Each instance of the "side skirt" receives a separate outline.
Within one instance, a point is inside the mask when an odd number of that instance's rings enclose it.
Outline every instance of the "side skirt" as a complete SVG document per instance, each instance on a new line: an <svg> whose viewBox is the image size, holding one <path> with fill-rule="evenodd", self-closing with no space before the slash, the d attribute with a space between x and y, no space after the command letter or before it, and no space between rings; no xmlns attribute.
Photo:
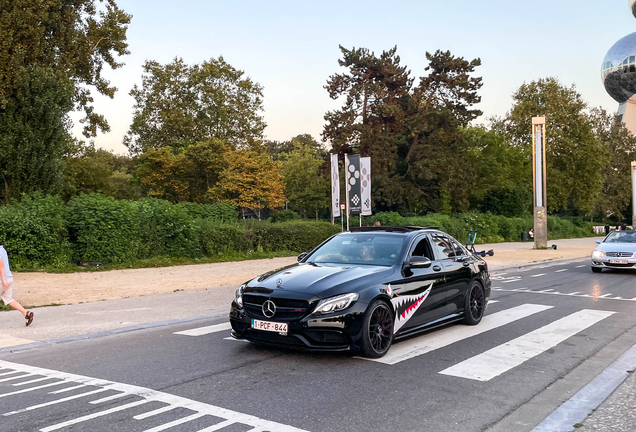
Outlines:
<svg viewBox="0 0 636 432"><path fill-rule="evenodd" d="M399 340L403 338L406 338L420 332L436 329L458 321L463 318L463 312L459 313L456 313L449 315L419 326L417 327L411 328L400 333L394 337L394 340Z"/></svg>

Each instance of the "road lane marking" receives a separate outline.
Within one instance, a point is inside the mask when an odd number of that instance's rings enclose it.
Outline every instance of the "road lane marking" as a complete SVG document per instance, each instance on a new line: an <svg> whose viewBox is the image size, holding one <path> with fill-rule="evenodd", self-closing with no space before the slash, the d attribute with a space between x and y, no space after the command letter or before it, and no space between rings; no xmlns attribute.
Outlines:
<svg viewBox="0 0 636 432"><path fill-rule="evenodd" d="M206 415L204 414L198 413L179 419L175 420L171 422L149 429L145 430L144 432L159 432L181 424L197 419Z"/></svg>
<svg viewBox="0 0 636 432"><path fill-rule="evenodd" d="M235 423L235 422L228 420L229 421L224 421L215 425L208 427L198 431L199 432L214 432L229 426Z"/></svg>
<svg viewBox="0 0 636 432"><path fill-rule="evenodd" d="M141 420L170 411L175 409L179 407L176 406L170 405L164 407L138 415L133 417L135 420Z"/></svg>
<svg viewBox="0 0 636 432"><path fill-rule="evenodd" d="M498 312L494 314L485 316L480 324L476 326L471 326L457 325L406 341L393 345L387 354L381 358L375 359L357 357L365 360L392 365L427 353L477 335L497 328L532 315L552 308L554 306L550 306L531 304L525 304L520 306L515 307Z"/></svg>
<svg viewBox="0 0 636 432"><path fill-rule="evenodd" d="M557 273L560 272L564 272L568 270L569 269L562 269L554 271Z"/></svg>
<svg viewBox="0 0 636 432"><path fill-rule="evenodd" d="M226 340L242 342L249 342L248 340L244 339L237 339L233 337L227 337L222 339Z"/></svg>
<svg viewBox="0 0 636 432"><path fill-rule="evenodd" d="M194 336L200 336L204 335L223 331L231 329L231 324L228 322L224 323L210 326L196 328L188 330L173 333L179 335Z"/></svg>
<svg viewBox="0 0 636 432"><path fill-rule="evenodd" d="M538 329L455 365L440 372L440 374L470 379L480 381L488 381L522 364L526 361L537 356L600 321L616 313L611 311L593 310L585 309L560 319Z"/></svg>
<svg viewBox="0 0 636 432"><path fill-rule="evenodd" d="M599 298L604 298L608 297L612 295L612 293L609 293L599 296Z"/></svg>
<svg viewBox="0 0 636 432"><path fill-rule="evenodd" d="M92 404L98 404L102 403L121 398L130 396L124 393L119 393L121 394L117 394L93 401L89 402Z"/></svg>
<svg viewBox="0 0 636 432"><path fill-rule="evenodd" d="M18 379L31 377L32 376L36 376L33 374L27 374L23 375L7 378L0 379L0 383Z"/></svg>
<svg viewBox="0 0 636 432"><path fill-rule="evenodd" d="M86 385L82 384L80 385L74 386L67 388L51 392L48 393L50 394L58 394L71 391L76 389L86 387Z"/></svg>
<svg viewBox="0 0 636 432"><path fill-rule="evenodd" d="M66 383L65 381L58 381L60 382L56 382L30 388L16 391L7 393L0 394L0 398L2 398L15 395L29 392L58 385Z"/></svg>
<svg viewBox="0 0 636 432"><path fill-rule="evenodd" d="M35 405L18 410L10 412L3 414L3 416L8 416L30 411L44 407L58 404L88 396L106 391L109 389L101 389L93 390L88 392L75 395L40 404Z"/></svg>
<svg viewBox="0 0 636 432"><path fill-rule="evenodd" d="M575 268L579 268L586 267L586 265L578 265L580 266L576 266Z"/></svg>
<svg viewBox="0 0 636 432"><path fill-rule="evenodd" d="M87 421L131 408L151 402L149 400L143 399L138 401L104 410L60 423L40 429L41 432L49 432L57 430L73 425Z"/></svg>
<svg viewBox="0 0 636 432"><path fill-rule="evenodd" d="M199 413L216 417L229 422L250 426L249 430L267 430L279 432L307 432L307 431L287 425L267 420L254 416L207 404L181 397L138 386L131 385L58 371L4 361L0 359L0 369L10 369L20 373L26 373L30 375L47 376L61 381L44 385L39 387L72 383L98 387L102 391L111 390L143 398L143 400L134 403L141 404L155 401L179 408L184 408ZM67 422L49 426L40 431L49 432L87 420L87 415ZM28 388L11 394L34 390L36 388ZM120 410L133 407L129 405L114 408ZM93 415L106 415L104 410ZM0 398L11 395L9 394L1 394Z"/></svg>
<svg viewBox="0 0 636 432"><path fill-rule="evenodd" d="M493 287L492 291L503 292L517 292L533 294L556 295L575 297L587 298L609 300L628 301L632 302L636 301L636 298L630 299L625 299L619 296L613 297L599 296L595 296L587 294L579 294L580 292L567 293L555 292L548 291L544 290L536 291L524 289L505 289L501 288L495 289Z"/></svg>
<svg viewBox="0 0 636 432"><path fill-rule="evenodd" d="M536 274L534 275L529 276L533 278L544 276L547 274Z"/></svg>
<svg viewBox="0 0 636 432"><path fill-rule="evenodd" d="M11 384L14 386L21 386L34 383L43 381L51 379L48 377L41 377L43 378L38 378L33 380L17 383Z"/></svg>

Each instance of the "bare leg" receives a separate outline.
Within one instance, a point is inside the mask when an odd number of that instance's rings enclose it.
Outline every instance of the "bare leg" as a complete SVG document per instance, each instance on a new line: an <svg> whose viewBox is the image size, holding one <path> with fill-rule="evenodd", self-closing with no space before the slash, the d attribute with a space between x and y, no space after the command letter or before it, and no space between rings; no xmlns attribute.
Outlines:
<svg viewBox="0 0 636 432"><path fill-rule="evenodd" d="M14 300L15 301L10 302L9 305L10 306L23 314L23 316L26 316L27 312L21 305L21 304Z"/></svg>

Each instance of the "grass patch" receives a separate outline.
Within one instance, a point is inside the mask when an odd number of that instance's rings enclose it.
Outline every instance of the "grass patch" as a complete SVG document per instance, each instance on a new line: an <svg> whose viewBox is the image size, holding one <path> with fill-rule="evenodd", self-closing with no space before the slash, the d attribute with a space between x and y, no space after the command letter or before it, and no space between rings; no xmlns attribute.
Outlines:
<svg viewBox="0 0 636 432"><path fill-rule="evenodd" d="M167 267L181 265L188 265L203 264L236 261L243 261L257 259L269 259L281 257L286 257L298 255L296 252L286 251L267 252L258 250L251 252L229 252L210 257L200 258L180 258L158 257L147 259L137 260L131 263L126 263L93 267L82 267L69 263L61 267L47 266L43 268L20 268L17 272L37 272L58 273L93 272L115 270L141 268L150 268Z"/></svg>

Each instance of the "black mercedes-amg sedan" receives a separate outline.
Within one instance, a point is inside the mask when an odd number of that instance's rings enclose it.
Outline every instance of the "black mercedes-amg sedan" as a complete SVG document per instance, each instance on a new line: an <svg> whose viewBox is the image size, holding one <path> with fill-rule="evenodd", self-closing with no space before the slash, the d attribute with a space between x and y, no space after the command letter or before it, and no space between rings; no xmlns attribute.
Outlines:
<svg viewBox="0 0 636 432"><path fill-rule="evenodd" d="M264 274L240 286L231 305L230 318L233 337L260 344L319 351L358 351L364 356L378 358L386 354L394 340L460 320L469 325L477 325L481 320L490 297L491 283L487 264L483 259L471 253L451 236L432 227L387 227L361 227L332 236L310 252L301 254L296 264Z"/></svg>

